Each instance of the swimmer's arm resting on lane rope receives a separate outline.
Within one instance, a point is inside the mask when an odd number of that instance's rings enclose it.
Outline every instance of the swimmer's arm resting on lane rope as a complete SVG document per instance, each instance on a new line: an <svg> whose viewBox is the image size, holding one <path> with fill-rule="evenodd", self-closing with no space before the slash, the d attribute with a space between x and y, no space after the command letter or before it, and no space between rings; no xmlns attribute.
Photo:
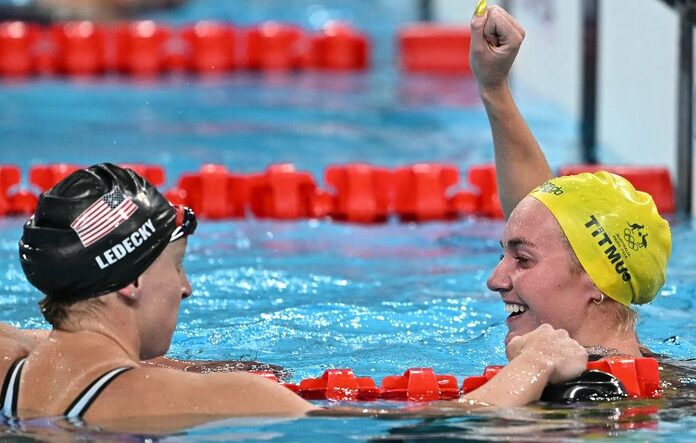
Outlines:
<svg viewBox="0 0 696 443"><path fill-rule="evenodd" d="M539 400L547 384L556 384L575 379L584 372L587 365L587 351L568 335L567 331L553 328L546 323L524 335L513 338L506 347L506 353L510 361L502 370L483 386L461 397L455 401L444 401L434 402L426 406L406 409L380 409L336 408L310 411L310 415L333 416L342 416L367 415L384 418L401 418L411 416L421 417L455 415L465 410L479 409L488 406L521 406Z"/></svg>
<svg viewBox="0 0 696 443"><path fill-rule="evenodd" d="M317 409L308 413L312 416L369 416L386 419L399 419L413 417L440 417L460 414L464 411L481 409L493 406L503 407L512 406L522 406L538 400L547 384L553 368L538 362L528 356L520 356L509 363L494 377L481 387L472 392L466 394L456 400L446 401L437 401L423 406L389 409L342 407L337 408Z"/></svg>
<svg viewBox="0 0 696 443"><path fill-rule="evenodd" d="M146 366L153 366L180 370L188 372L203 373L232 372L272 371L277 378L282 381L288 377L287 371L281 366L254 361L244 360L200 361L202 360L181 360L164 357L158 357L140 362Z"/></svg>
<svg viewBox="0 0 696 443"><path fill-rule="evenodd" d="M473 17L471 23L471 40L470 61L488 117L493 139L498 187L498 191L504 215L507 218L516 205L533 189L554 176L543 153L516 105L509 84L509 72L524 38L525 32L521 25L509 14L499 6L492 6L482 15Z"/></svg>

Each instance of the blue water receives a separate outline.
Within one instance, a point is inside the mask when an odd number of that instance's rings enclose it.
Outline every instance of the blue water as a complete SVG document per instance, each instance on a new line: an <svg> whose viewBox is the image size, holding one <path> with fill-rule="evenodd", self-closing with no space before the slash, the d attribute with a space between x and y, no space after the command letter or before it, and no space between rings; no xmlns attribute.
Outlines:
<svg viewBox="0 0 696 443"><path fill-rule="evenodd" d="M173 76L137 82L117 77L90 80L38 79L0 84L0 163L18 164L25 173L31 165L64 162L88 165L100 161L157 163L168 171L167 189L183 171L195 171L204 163L220 163L235 171L260 171L273 162L290 162L313 173L321 185L326 165L358 161L393 167L421 161L448 161L465 171L471 165L491 161L491 139L485 116L472 80L401 76L393 67L393 32L399 24L417 18L417 3L400 0L319 2L237 1L198 0L182 11L154 16L175 23L213 17L247 24L273 17L316 29L327 18L349 18L376 38L376 68L366 73L336 75L309 73L271 76L241 72L215 79ZM249 221L203 222L191 241L185 264L196 292L184 302L169 356L190 359L252 359L282 365L292 372L295 381L318 376L328 367L346 367L377 380L420 365L461 377L479 373L488 364L503 363L504 312L498 296L486 290L485 280L497 261L502 222L472 218L450 223L351 225L322 220L289 222ZM693 440L693 405L687 401L647 402L658 410L636 415L633 403L611 404L576 409L552 409L536 406L438 420L308 419L293 421L229 420L183 431L169 439L196 441L230 440L341 441L443 439L498 440L514 438L544 440L622 437L628 441ZM673 222L674 250L665 287L655 303L640 309L639 336L650 349L684 360L696 354L692 302L696 288L696 258L690 248L696 229L690 219ZM28 328L48 328L35 305L40 296L24 279L15 253L23 219L0 218L0 321ZM521 107L554 167L578 161L576 124L552 105L522 96ZM133 436L53 430L49 432L27 426L22 435L44 438L51 436L109 440Z"/></svg>

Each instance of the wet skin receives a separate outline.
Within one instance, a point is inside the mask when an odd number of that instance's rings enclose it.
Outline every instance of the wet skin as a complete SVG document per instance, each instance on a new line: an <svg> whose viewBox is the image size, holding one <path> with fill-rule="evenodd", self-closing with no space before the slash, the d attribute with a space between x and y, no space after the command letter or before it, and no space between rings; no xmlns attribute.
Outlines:
<svg viewBox="0 0 696 443"><path fill-rule="evenodd" d="M187 244L187 239L182 239L169 244L163 252L143 274L138 280L140 284L136 291L148 300L138 300L143 304L144 314L141 318L141 330L145 332L141 352L140 359L146 359L155 357L165 354L169 348L174 330L177 324L180 302L192 293L191 286L183 266L183 260Z"/></svg>

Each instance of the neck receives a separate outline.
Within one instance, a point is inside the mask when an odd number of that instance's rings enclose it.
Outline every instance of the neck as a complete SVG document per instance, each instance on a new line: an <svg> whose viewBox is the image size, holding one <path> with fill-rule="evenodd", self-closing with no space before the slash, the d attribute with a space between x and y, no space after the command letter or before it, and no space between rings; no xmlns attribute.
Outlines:
<svg viewBox="0 0 696 443"><path fill-rule="evenodd" d="M586 320L581 328L578 330L573 338L580 344L588 349L589 352L601 355L621 355L635 357L641 357L640 345L634 327L622 328L617 322L615 313L610 305L606 306L597 306L593 313L585 316Z"/></svg>
<svg viewBox="0 0 696 443"><path fill-rule="evenodd" d="M118 300L116 294L110 294L104 298L105 306L73 314L59 327L55 329L59 332L81 334L93 336L100 340L108 342L119 348L133 361L139 361L141 344L137 333L136 323L130 312L122 306L118 306Z"/></svg>
<svg viewBox="0 0 696 443"><path fill-rule="evenodd" d="M616 356L620 356L641 357L642 355L639 343L635 340L627 340L625 341L617 341L613 343L609 342L605 342L600 345L596 345L583 344L589 355L595 355L603 357Z"/></svg>

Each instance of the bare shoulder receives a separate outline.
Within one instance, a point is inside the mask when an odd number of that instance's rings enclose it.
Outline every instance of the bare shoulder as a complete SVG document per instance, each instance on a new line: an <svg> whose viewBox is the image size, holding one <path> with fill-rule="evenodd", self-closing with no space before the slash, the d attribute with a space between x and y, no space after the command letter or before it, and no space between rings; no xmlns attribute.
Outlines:
<svg viewBox="0 0 696 443"><path fill-rule="evenodd" d="M243 373L220 373L206 374L190 373L167 368L149 367L139 367L125 373L113 382L112 386L104 391L87 415L87 419L122 417L126 414L134 416L156 416L176 414L185 414L211 416L274 416L295 417L304 415L315 407L281 385L256 375Z"/></svg>

